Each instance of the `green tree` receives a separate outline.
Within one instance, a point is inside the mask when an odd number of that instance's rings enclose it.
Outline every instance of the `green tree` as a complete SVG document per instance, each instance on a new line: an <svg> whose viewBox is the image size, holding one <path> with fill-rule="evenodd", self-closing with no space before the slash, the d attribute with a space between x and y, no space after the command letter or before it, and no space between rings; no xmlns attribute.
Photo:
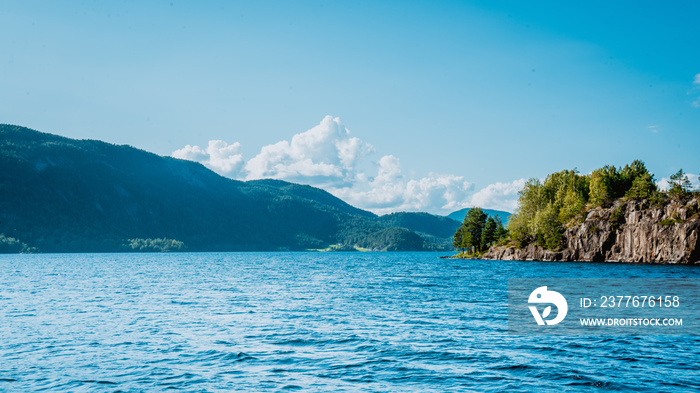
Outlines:
<svg viewBox="0 0 700 393"><path fill-rule="evenodd" d="M146 239L138 238L128 239L122 248L127 251L142 252L160 252L181 251L185 251L188 247L182 242L177 240L165 238Z"/></svg>
<svg viewBox="0 0 700 393"><path fill-rule="evenodd" d="M597 206L603 206L609 204L616 196L616 190L621 179L621 177L615 166L606 165L606 166L595 170L591 173L590 180L590 187L589 192L590 198L590 202Z"/></svg>
<svg viewBox="0 0 700 393"><path fill-rule="evenodd" d="M577 193L575 189L568 189L565 194L561 202L561 206L559 210L558 217L560 222L565 223L569 222L572 219L581 214L585 207L586 201L583 195Z"/></svg>
<svg viewBox="0 0 700 393"><path fill-rule="evenodd" d="M615 192L617 197L622 196L631 189L635 180L641 177L643 177L649 173L644 163L640 160L635 160L620 170L620 180L619 189Z"/></svg>
<svg viewBox="0 0 700 393"><path fill-rule="evenodd" d="M519 195L519 206L516 212L510 219L508 227L511 238L520 248L534 240L541 244L546 242L542 238L546 232L550 238L555 239L560 231L561 225L582 214L585 208L589 194L590 186L589 176L581 175L574 169L561 171L548 175L543 183L535 179L530 179ZM545 222L547 230L543 230ZM553 239L549 244L555 244Z"/></svg>
<svg viewBox="0 0 700 393"><path fill-rule="evenodd" d="M517 210L516 213L512 215L509 220L508 227L508 231L510 234L511 239L515 242L517 247L522 248L530 242L529 222L527 217Z"/></svg>
<svg viewBox="0 0 700 393"><path fill-rule="evenodd" d="M482 249L487 249L496 239L497 222L493 216L488 216L483 229L481 243Z"/></svg>
<svg viewBox="0 0 700 393"><path fill-rule="evenodd" d="M679 171L674 174L670 176L670 188L668 192L669 196L676 197L681 197L686 195L691 189L692 185L688 177L681 168Z"/></svg>
<svg viewBox="0 0 700 393"><path fill-rule="evenodd" d="M508 225L509 236L519 248L533 242L548 248L557 248L561 246L564 228L582 217L590 206L605 206L617 199L626 196L632 198L650 198L657 195L653 175L649 173L644 163L638 159L621 168L609 165L595 170L589 175L581 175L575 170L565 170L548 175L544 181L530 179L519 193L518 206L515 213L510 218ZM689 182L684 181L677 187L686 192L691 188ZM677 174L678 179L683 176Z"/></svg>
<svg viewBox="0 0 700 393"><path fill-rule="evenodd" d="M537 212L533 223L538 246L539 245L549 249L555 249L559 247L562 239L562 226L559 221L557 212L554 204L550 203L547 207Z"/></svg>
<svg viewBox="0 0 700 393"><path fill-rule="evenodd" d="M508 232L506 228L504 226L500 218L501 217L495 216L496 226L495 237L495 241L498 242L508 237Z"/></svg>
<svg viewBox="0 0 700 393"><path fill-rule="evenodd" d="M483 230L486 222L487 216L480 207L474 207L469 210L465 216L463 223L464 230L463 239L463 248L471 249L475 252L480 252L482 249L482 242Z"/></svg>
<svg viewBox="0 0 700 393"><path fill-rule="evenodd" d="M510 218L508 228L512 238L517 243L518 247L522 247L531 241L532 234L531 225L536 213L544 206L544 195L542 183L539 179L530 178L519 193L518 206L515 213Z"/></svg>
<svg viewBox="0 0 700 393"><path fill-rule="evenodd" d="M462 252L468 251L468 252L472 253L474 252L473 245L474 244L473 237L472 233L467 230L466 227L463 227L462 249Z"/></svg>
<svg viewBox="0 0 700 393"><path fill-rule="evenodd" d="M632 183L630 189L626 192L625 197L635 199L642 199L649 198L656 192L657 188L654 182L653 175L647 172L635 178Z"/></svg>
<svg viewBox="0 0 700 393"><path fill-rule="evenodd" d="M453 247L456 249L460 249L462 253L463 251L464 253L463 241L464 243L464 225L461 225L456 231L453 237Z"/></svg>

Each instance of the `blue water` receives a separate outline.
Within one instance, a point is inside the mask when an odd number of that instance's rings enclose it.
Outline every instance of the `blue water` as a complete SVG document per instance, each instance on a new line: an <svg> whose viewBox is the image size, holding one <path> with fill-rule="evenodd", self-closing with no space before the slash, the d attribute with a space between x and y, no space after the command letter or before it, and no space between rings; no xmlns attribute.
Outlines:
<svg viewBox="0 0 700 393"><path fill-rule="evenodd" d="M395 391L404 392L637 390L650 391L691 391L700 389L700 338L693 336L512 336L507 331L507 279L517 277L655 277L700 278L700 269L686 266L443 260L434 253L187 253L179 254L85 254L0 256L0 391L161 391L172 390L203 392L240 391Z"/></svg>

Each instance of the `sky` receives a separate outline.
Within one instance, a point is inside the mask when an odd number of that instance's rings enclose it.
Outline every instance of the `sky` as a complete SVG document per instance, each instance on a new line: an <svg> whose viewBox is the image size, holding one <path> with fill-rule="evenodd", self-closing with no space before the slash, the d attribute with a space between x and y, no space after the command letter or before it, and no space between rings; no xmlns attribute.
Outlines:
<svg viewBox="0 0 700 393"><path fill-rule="evenodd" d="M234 1L9 1L0 2L0 123L15 124L68 137L126 144L162 155L198 161L222 175L240 180L276 178L320 187L354 205L381 214L397 211L426 211L442 215L471 205L514 212L519 190L528 178L543 178L549 173L570 168L585 174L604 165L621 166L640 158L661 182L679 169L691 174L700 174L700 2L604 1L568 2L542 1Z"/></svg>

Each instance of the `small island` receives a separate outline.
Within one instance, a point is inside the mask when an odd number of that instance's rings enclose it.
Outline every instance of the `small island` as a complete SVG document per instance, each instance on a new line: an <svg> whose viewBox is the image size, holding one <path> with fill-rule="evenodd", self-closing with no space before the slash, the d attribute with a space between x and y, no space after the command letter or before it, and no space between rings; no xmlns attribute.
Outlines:
<svg viewBox="0 0 700 393"><path fill-rule="evenodd" d="M505 232L500 232L498 238L489 237L485 218L467 214L463 224L454 235L454 247L463 250L457 257L508 260L573 261L700 264L700 250L697 246L700 229L700 192L692 190L692 183L682 169L670 177L668 192L660 190L642 161L637 160L623 167L604 166L587 175L581 175L575 170L565 170L548 175L544 181L530 179L520 193L517 210L510 218Z"/></svg>

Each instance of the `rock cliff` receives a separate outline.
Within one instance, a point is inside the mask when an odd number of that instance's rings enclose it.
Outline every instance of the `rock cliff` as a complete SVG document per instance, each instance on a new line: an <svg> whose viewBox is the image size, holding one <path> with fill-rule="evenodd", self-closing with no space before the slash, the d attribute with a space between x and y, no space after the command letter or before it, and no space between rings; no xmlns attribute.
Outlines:
<svg viewBox="0 0 700 393"><path fill-rule="evenodd" d="M671 201L660 207L651 205L647 200L616 201L612 207L604 208L599 207L589 211L583 222L571 225L564 232L565 247L559 251L548 250L533 244L524 248L506 247L493 247L481 258L488 259L516 260L567 261L602 261L619 262L700 264L700 250L697 246L700 229L700 211L698 197Z"/></svg>

